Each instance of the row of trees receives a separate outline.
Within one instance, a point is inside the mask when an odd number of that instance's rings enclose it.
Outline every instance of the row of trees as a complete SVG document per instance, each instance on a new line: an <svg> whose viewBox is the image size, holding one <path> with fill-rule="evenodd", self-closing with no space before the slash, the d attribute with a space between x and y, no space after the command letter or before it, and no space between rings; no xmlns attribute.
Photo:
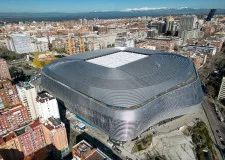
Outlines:
<svg viewBox="0 0 225 160"><path fill-rule="evenodd" d="M10 61L22 58L24 55L18 54L14 53L16 52L10 51L4 48L0 48L0 57L8 61Z"/></svg>
<svg viewBox="0 0 225 160"><path fill-rule="evenodd" d="M12 78L13 76L13 82L12 80L13 84L16 84L21 81L26 81L30 79L30 76L25 74L23 70L19 68L13 66L9 68L9 71Z"/></svg>
<svg viewBox="0 0 225 160"><path fill-rule="evenodd" d="M225 76L225 46L220 54L219 53L214 57L213 57L206 63L204 67L199 69L199 76L201 80L204 84L207 89L208 95L214 98L216 98L218 94L222 80L222 77ZM216 71L218 72L215 72Z"/></svg>

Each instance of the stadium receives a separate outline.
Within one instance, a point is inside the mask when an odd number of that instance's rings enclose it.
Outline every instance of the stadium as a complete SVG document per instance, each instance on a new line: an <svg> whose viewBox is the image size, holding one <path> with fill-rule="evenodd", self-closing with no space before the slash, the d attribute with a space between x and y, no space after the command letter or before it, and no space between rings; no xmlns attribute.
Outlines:
<svg viewBox="0 0 225 160"><path fill-rule="evenodd" d="M164 120L191 113L199 106L203 99L203 95L199 78L193 63L189 59L179 55L146 49L130 48L112 48L87 52L66 57L57 60L43 68L42 73L41 84L44 89L63 102L69 111L72 112L108 135L112 140L122 142L131 140L135 138L150 127Z"/></svg>

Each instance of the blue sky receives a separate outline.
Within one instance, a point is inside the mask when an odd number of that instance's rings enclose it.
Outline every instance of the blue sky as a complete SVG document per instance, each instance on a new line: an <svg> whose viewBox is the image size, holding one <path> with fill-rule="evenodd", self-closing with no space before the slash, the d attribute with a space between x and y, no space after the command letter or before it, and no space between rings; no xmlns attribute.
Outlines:
<svg viewBox="0 0 225 160"><path fill-rule="evenodd" d="M145 7L150 8L159 8L163 7L174 8L184 7L197 8L225 8L225 0L0 0L0 12L68 12L72 13L76 12L99 11L106 11L111 10L115 11L135 8L137 9Z"/></svg>

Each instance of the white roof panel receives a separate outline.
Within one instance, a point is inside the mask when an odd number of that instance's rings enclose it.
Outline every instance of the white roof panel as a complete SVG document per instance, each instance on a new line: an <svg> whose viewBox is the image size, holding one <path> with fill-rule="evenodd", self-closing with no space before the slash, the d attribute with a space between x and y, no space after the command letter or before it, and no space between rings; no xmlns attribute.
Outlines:
<svg viewBox="0 0 225 160"><path fill-rule="evenodd" d="M100 57L95 58L87 60L87 62L88 62L99 65L109 68L116 68L127 64L133 62L137 61L144 58L148 56L148 55L139 54L130 52L118 52L116 53L115 53L107 55Z"/></svg>

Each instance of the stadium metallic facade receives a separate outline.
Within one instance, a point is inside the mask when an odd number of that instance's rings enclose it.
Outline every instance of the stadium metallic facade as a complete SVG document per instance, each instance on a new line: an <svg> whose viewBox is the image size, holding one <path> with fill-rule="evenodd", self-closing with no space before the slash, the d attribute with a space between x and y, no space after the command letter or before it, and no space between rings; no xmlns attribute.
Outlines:
<svg viewBox="0 0 225 160"><path fill-rule="evenodd" d="M81 117L94 126L108 134L111 139L118 141L128 141L136 137L150 127L163 120L193 112L196 106L201 103L203 99L203 95L200 82L196 71L193 62L186 58L179 55L144 49L130 48L111 48L78 54L60 59L45 67L42 71L42 76L41 83L43 88L59 99L63 101L66 107L72 112ZM136 61L113 68L106 67L96 64L90 63L89 60L99 57L103 57L112 54L122 52L140 54L148 56Z"/></svg>

